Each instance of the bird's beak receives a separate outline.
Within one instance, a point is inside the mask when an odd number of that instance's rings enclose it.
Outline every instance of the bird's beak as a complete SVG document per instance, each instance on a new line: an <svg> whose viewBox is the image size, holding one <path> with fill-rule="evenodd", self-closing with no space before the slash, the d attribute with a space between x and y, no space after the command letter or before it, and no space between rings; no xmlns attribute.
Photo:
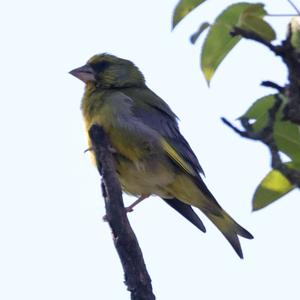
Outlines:
<svg viewBox="0 0 300 300"><path fill-rule="evenodd" d="M71 71L69 73L79 79L86 83L89 82L94 82L96 81L95 74L91 66L87 64L83 66L82 66Z"/></svg>

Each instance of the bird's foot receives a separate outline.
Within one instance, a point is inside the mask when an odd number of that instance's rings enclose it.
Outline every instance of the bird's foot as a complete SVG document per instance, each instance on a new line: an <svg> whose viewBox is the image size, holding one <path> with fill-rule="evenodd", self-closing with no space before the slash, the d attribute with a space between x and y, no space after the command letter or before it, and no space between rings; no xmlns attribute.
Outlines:
<svg viewBox="0 0 300 300"><path fill-rule="evenodd" d="M133 206L131 205L127 207L125 207L125 212L128 213L133 212Z"/></svg>
<svg viewBox="0 0 300 300"><path fill-rule="evenodd" d="M126 214L133 211L133 207L131 205L129 206L124 208ZM108 222L108 218L107 215L104 215L102 218L102 219L104 222Z"/></svg>
<svg viewBox="0 0 300 300"><path fill-rule="evenodd" d="M132 212L134 207L145 199L149 197L151 195L149 194L144 194L146 195L142 195L135 201L129 206L125 208L126 213L131 212Z"/></svg>
<svg viewBox="0 0 300 300"><path fill-rule="evenodd" d="M138 203L142 202L142 201L150 196L150 194L146 194L148 195L142 195L135 201L130 205L127 207L125 207L125 212L126 214L133 211L133 209ZM103 219L104 222L108 222L108 220L107 215L104 215L102 219Z"/></svg>

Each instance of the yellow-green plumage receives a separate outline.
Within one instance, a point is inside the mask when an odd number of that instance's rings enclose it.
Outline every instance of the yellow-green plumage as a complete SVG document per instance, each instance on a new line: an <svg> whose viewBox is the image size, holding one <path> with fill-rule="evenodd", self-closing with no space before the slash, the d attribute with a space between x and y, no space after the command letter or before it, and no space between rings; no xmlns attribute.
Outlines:
<svg viewBox="0 0 300 300"><path fill-rule="evenodd" d="M86 83L85 91L82 102L82 110L87 131L94 124L99 124L104 128L115 151L114 155L117 172L124 192L137 196L152 195L158 195L201 230L205 231L204 225L192 209L191 206L199 208L218 228L231 244L239 256L243 257L238 235L248 238L252 238L251 234L235 222L219 205L202 180L199 173L204 173L194 153L178 129L177 118L166 103L146 86L143 75L132 62L107 54L100 54L91 58L85 66L71 71L72 74Z"/></svg>

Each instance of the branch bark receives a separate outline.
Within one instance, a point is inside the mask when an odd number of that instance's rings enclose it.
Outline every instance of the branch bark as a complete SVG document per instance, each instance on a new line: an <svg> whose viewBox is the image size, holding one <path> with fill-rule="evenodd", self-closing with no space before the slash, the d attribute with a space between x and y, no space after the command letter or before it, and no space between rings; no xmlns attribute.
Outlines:
<svg viewBox="0 0 300 300"><path fill-rule="evenodd" d="M275 55L280 55L280 52L281 50L279 46L274 46L273 44L266 40L260 35L253 31L247 30L237 26L234 26L231 32L230 31L231 36L235 37L236 36L240 36L246 39L252 40L257 42L265 46L271 50Z"/></svg>
<svg viewBox="0 0 300 300"><path fill-rule="evenodd" d="M286 39L282 41L280 45L274 45L265 39L255 32L244 29L237 26L234 26L231 33L232 36L240 36L246 39L252 40L265 46L276 55L282 58L283 61L287 67L288 71L288 77L289 83L285 86L284 90L284 94L289 100L285 106L283 112L284 120L288 120L296 124L300 125L300 55L297 49L292 46L291 39L292 35L291 26L289 26L289 31Z"/></svg>
<svg viewBox="0 0 300 300"><path fill-rule="evenodd" d="M232 124L226 119L222 118L223 122L242 137L262 142L268 147L271 155L271 167L279 171L294 185L300 188L300 172L294 169L287 167L282 160L280 156L279 151L274 138L273 133L273 129L276 118L276 115L280 108L282 101L278 95L276 95L275 101L273 106L268 110L269 118L268 122L265 127L258 132L254 132L251 125L247 119L241 119L241 122L245 130L241 130L236 127Z"/></svg>
<svg viewBox="0 0 300 300"><path fill-rule="evenodd" d="M131 294L131 300L154 300L155 296L152 291L151 279L147 271L141 250L136 237L129 223L124 207L122 196L122 192L118 178L115 170L113 157L108 138L101 126L93 125L89 131L89 136L92 142L92 149L94 153L98 170L102 178L101 188L105 202L106 213L106 217L112 232L114 244L119 256L124 271L125 283Z"/></svg>
<svg viewBox="0 0 300 300"><path fill-rule="evenodd" d="M259 132L254 132L251 125L247 119L241 119L241 122L245 130L240 130L223 117L222 120L223 122L241 136L249 139L261 141L263 143L268 147L271 155L271 166L282 173L290 182L292 184L300 188L300 171L288 167L282 160L273 135L273 129L277 113L282 103L279 95L282 94L288 99L288 101L283 108L283 120L289 121L300 126L300 55L298 50L294 48L291 42L292 33L290 24L287 37L278 45L274 45L255 32L234 26L231 33L232 36L239 36L256 42L265 46L276 55L282 58L288 70L288 78L289 82L284 88L271 81L264 81L261 85L274 88L280 93L275 96L276 100L273 107L269 111L269 120L266 126Z"/></svg>

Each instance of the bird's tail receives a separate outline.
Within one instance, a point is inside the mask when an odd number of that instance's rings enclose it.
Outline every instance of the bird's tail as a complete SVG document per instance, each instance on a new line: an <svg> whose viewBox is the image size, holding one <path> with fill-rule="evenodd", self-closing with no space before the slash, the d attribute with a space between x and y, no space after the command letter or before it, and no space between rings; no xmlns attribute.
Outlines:
<svg viewBox="0 0 300 300"><path fill-rule="evenodd" d="M232 246L240 258L243 258L243 255L240 243L238 236L240 236L248 239L252 239L253 237L250 233L236 222L221 208L220 209L219 213L212 212L208 211L203 211L206 215L215 225L222 233L228 241Z"/></svg>

